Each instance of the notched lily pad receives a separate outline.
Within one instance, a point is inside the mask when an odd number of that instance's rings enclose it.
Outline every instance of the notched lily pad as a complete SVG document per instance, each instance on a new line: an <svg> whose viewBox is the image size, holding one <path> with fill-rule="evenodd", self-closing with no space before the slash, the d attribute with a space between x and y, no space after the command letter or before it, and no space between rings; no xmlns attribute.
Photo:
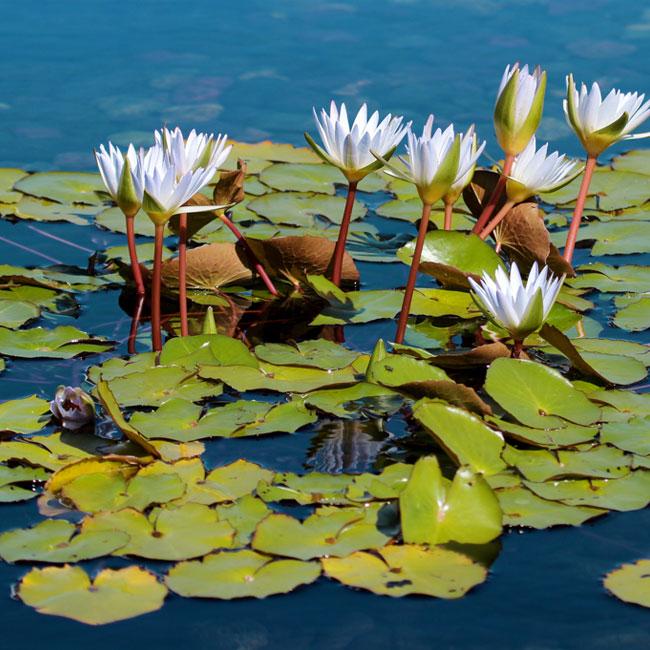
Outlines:
<svg viewBox="0 0 650 650"><path fill-rule="evenodd" d="M608 591L621 600L648 608L650 607L650 560L643 559L631 564L625 564L606 575L603 584Z"/></svg>

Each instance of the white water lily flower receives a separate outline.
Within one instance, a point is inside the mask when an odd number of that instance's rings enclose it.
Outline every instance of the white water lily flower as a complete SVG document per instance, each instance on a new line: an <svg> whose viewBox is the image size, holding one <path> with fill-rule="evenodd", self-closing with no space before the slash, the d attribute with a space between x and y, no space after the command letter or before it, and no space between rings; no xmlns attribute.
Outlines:
<svg viewBox="0 0 650 650"><path fill-rule="evenodd" d="M518 62L511 66L506 66L497 95L494 117L495 129L498 142L507 155L516 155L522 151L539 126L543 110L544 96L546 85L546 73L538 66L530 73L527 64L520 68Z"/></svg>
<svg viewBox="0 0 650 650"><path fill-rule="evenodd" d="M100 174L108 192L111 197L128 217L133 217L141 207L144 189L143 168L144 151L141 147L137 152L133 145L129 144L126 155L109 141L108 150L100 144L99 151L95 151L95 157Z"/></svg>
<svg viewBox="0 0 650 650"><path fill-rule="evenodd" d="M213 166L201 167L187 171L183 175L179 172L172 159L162 147L155 144L151 151L151 155L144 161L144 187L143 208L154 223L161 226L168 221L172 215L181 211L187 213L222 208L228 206L184 206L186 202L208 184L217 172L217 168Z"/></svg>
<svg viewBox="0 0 650 650"><path fill-rule="evenodd" d="M409 129L408 134L407 155L398 157L404 165L404 169L398 168L384 160L383 161L387 166L386 173L390 175L415 184L423 204L431 205L440 199L449 191L457 177L465 171L459 168L460 154L460 135L454 133L454 125L450 125L443 131L439 128L432 134L432 129L434 117L430 115L426 122L421 136L417 136Z"/></svg>
<svg viewBox="0 0 650 650"><path fill-rule="evenodd" d="M476 164L486 145L484 140L479 146L473 124L464 134L460 134L460 152L458 170L456 177L449 190L443 198L449 203L454 203L459 197L465 187L469 184L472 179Z"/></svg>
<svg viewBox="0 0 650 650"><path fill-rule="evenodd" d="M548 142L536 150L536 138L533 136L524 151L514 158L512 168L507 181L506 192L509 200L516 202L524 201L538 193L555 191L570 182L580 173L581 169L577 167L577 161L567 159L565 155L554 152L548 155Z"/></svg>
<svg viewBox="0 0 650 650"><path fill-rule="evenodd" d="M195 170L200 167L205 168L212 167L219 168L226 160L232 148L232 144L227 146L227 135L218 135L215 140L215 134L197 133L193 128L185 139L179 126L171 131L165 127L159 131L155 131L154 136L156 145L167 151L173 162L179 175L183 175L189 171Z"/></svg>
<svg viewBox="0 0 650 650"><path fill-rule="evenodd" d="M552 275L546 265L539 273L537 263L533 264L526 283L524 285L516 263L512 263L509 277L502 267L497 268L494 279L484 272L480 282L469 278L478 305L496 325L508 331L515 341L520 341L543 325L560 291L565 276L557 277Z"/></svg>
<svg viewBox="0 0 650 650"><path fill-rule="evenodd" d="M572 74L566 77L567 89L567 97L564 101L563 105L567 121L576 133L590 156L596 157L612 144L623 139L632 139L650 136L646 133L634 136L630 133L650 116L650 100L644 102L645 95L636 93L624 93L613 88L603 100L599 84L593 83L589 92L584 82L577 91Z"/></svg>
<svg viewBox="0 0 650 650"><path fill-rule="evenodd" d="M80 388L68 386L58 386L54 399L50 403L50 410L54 417L59 420L64 427L70 430L76 430L94 421L95 417L95 408L93 400L89 395Z"/></svg>
<svg viewBox="0 0 650 650"><path fill-rule="evenodd" d="M368 119L367 106L364 102L350 127L346 106L342 102L340 110L332 100L329 114L322 108L320 120L314 107L314 116L323 146L316 144L309 134L305 133L306 140L318 155L327 162L339 168L350 182L358 182L371 172L381 168L382 163L375 158L371 151L386 159L390 158L406 134L411 123L402 127L403 117L389 114L380 122L377 110Z"/></svg>

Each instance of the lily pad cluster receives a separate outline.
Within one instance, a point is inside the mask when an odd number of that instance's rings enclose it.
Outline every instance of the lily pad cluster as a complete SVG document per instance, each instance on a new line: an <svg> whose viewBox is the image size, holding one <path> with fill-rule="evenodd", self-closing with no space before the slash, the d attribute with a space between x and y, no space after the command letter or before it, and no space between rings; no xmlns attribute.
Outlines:
<svg viewBox="0 0 650 650"><path fill-rule="evenodd" d="M256 281L248 260L219 220L207 214L188 254L194 335L167 340L161 352L108 356L116 343L71 326L84 293L122 286L129 273L124 250L112 247L88 269L63 267L25 268L0 264L0 355L14 365L29 359L68 359L101 353L103 358L84 361L86 387L99 407L98 428L108 437L64 430L50 416L49 401L27 389L23 398L0 402L0 503L32 501L40 516L28 527L1 531L0 559L28 568L15 589L19 599L40 612L98 625L158 610L169 592L188 598L266 598L326 580L381 595L459 598L484 581L508 529L577 526L610 512L642 509L650 503L650 394L632 390L647 378L650 350L641 342L603 337L597 310L616 309L611 325L634 334L648 328L649 267L619 262L615 255L643 252L644 204L648 198L649 157L637 152L621 156L595 173L580 241L597 259L575 268L544 327L527 338L522 359L511 359L504 332L488 323L470 295L468 279L504 265L503 256L477 237L454 231L431 230L427 235L420 268L432 281L414 293L405 345L369 340L364 353L342 343L342 328L395 319L403 299L396 289L352 286L360 277L354 261L409 263L414 250L410 235L381 235L380 220L416 221L419 211L412 188L373 173L360 183L344 274L349 286L337 287L325 277L344 201L337 193L338 176L309 150L263 143L236 146L231 156L247 160L246 199L234 209L234 219L271 275L280 280L286 295L271 303ZM363 473L282 472L245 459L214 465L208 452L230 439L306 435L326 427L372 427L403 430L393 441L397 450ZM109 203L96 174L1 172L2 215L11 219L66 220L76 225L120 231L123 217ZM558 264L558 272L571 273L555 256L575 188L566 188L547 198L555 204L520 204L506 217L497 236L509 259ZM609 574L604 586L622 599L647 606L647 568L642 561ZM453 226L467 230L480 203L481 184L477 181L458 205ZM174 294L175 258L162 270L168 292ZM135 218L140 236L151 236L148 218ZM76 564L104 557L100 571ZM141 261L151 259L151 245L139 245ZM177 326L171 314L166 327L171 335ZM443 214L433 211L433 223L441 226ZM203 318L209 305L215 321Z"/></svg>

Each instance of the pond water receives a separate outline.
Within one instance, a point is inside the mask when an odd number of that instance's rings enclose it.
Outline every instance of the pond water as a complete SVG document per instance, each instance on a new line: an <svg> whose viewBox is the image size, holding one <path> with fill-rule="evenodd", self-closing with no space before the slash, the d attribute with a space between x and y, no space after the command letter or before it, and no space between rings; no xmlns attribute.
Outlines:
<svg viewBox="0 0 650 650"><path fill-rule="evenodd" d="M540 136L575 156L581 152L564 122L561 109L565 73L630 90L650 91L650 13L639 1L579 0L458 0L357 0L350 2L247 1L228 3L143 0L137 2L25 0L4 7L0 35L4 46L0 64L0 165L36 169L92 169L92 147L111 138L114 142L149 141L151 130L164 121L190 128L227 131L233 138L250 142L267 138L302 145L302 131L312 128L311 108L334 98L355 105L363 101L407 116L418 124L432 111L441 123L476 124L493 157L499 157L490 126L493 98L503 66L514 60L542 64L549 72L547 106ZM41 616L10 597L9 587L26 569L0 563L0 623L4 647L16 650L45 646L53 650L92 644L97 650L141 644L161 647L257 649L270 648L412 648L561 650L576 648L641 648L650 646L650 624L647 612L609 597L600 584L601 576L618 564L650 555L650 510L610 515L582 527L506 534L488 582L457 602L418 598L392 599L368 595L325 581L283 597L227 603L170 597L160 612L95 630L63 619ZM64 224L0 223L2 263L23 265L47 263L21 245L63 263L85 267L89 253L123 242L120 236L94 228L80 229ZM243 457L277 470L334 469L324 450L332 434L325 428L265 439L221 441L210 447L205 461L215 465ZM15 361L0 379L1 400L37 393L46 398L59 383L79 384L89 360L47 362ZM83 295L79 317L49 316L49 324L72 323L85 330L123 342L116 352L125 353L130 318L118 306L119 291ZM403 286L408 269L403 265L359 264L365 289ZM392 338L393 323L383 322L345 328L348 345L368 352L378 337ZM2 529L31 524L34 518L34 505L3 505ZM377 453L388 458L397 453L393 443L375 433ZM351 471L373 469L373 457L342 468ZM120 565L113 559L86 564L91 568ZM614 263L649 262L629 257L620 257ZM147 349L147 331L143 331L138 349ZM622 331L605 328L604 335L623 336ZM374 220L386 232L386 220ZM168 565L150 563L158 571Z"/></svg>

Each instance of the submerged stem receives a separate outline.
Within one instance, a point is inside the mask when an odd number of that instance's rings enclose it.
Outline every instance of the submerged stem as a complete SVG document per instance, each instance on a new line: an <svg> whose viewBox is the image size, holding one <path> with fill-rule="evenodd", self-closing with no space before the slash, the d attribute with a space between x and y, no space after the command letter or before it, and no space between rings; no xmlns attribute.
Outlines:
<svg viewBox="0 0 650 650"><path fill-rule="evenodd" d="M126 225L128 249L130 260L132 274L136 287L136 291L139 296L144 295L145 291L143 279L137 255L134 226L134 216L126 216Z"/></svg>
<svg viewBox="0 0 650 650"><path fill-rule="evenodd" d="M187 283L186 279L187 275L187 214L182 212L179 216L179 305L181 328L181 336L187 336L189 332L187 309Z"/></svg>
<svg viewBox="0 0 650 650"><path fill-rule="evenodd" d="M161 328L161 281L162 259L164 232L165 225L155 224L155 239L154 260L151 299L152 346L154 351L159 351L162 349Z"/></svg>
<svg viewBox="0 0 650 650"><path fill-rule="evenodd" d="M507 154L505 157L503 170L497 184L474 227L471 231L476 234L480 233L488 222L494 211L505 189L508 175L510 174L514 160L514 155Z"/></svg>
<svg viewBox="0 0 650 650"><path fill-rule="evenodd" d="M418 235L409 273L402 306L399 316L398 326L395 338L395 342L399 344L403 343L404 337L406 330L408 318L418 271L421 255L428 227L431 210L431 205L424 203L422 210L422 215L420 223Z"/></svg>
<svg viewBox="0 0 650 650"><path fill-rule="evenodd" d="M582 181L578 195L572 219L568 233L563 256L566 261L571 264L580 225L587 196L590 184L597 159L595 156L588 156Z"/></svg>
<svg viewBox="0 0 650 650"><path fill-rule="evenodd" d="M342 271L343 261L351 216L356 194L357 185L357 181L350 181L349 184L344 213L340 229L331 264L331 280L336 286L340 286Z"/></svg>

